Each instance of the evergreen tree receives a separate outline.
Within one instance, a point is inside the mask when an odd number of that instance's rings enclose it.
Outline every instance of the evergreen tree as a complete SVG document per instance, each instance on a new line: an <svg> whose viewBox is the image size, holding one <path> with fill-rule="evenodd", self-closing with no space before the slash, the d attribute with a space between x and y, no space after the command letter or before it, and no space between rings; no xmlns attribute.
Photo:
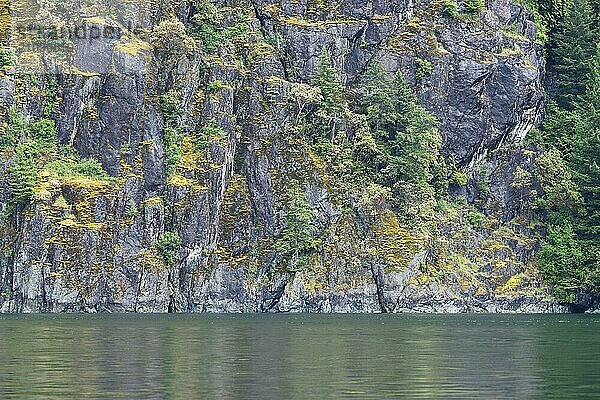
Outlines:
<svg viewBox="0 0 600 400"><path fill-rule="evenodd" d="M361 111L366 114L369 124L378 143L378 154L376 162L377 175L381 183L391 187L399 181L411 182L419 184L427 184L431 178L430 167L433 162L438 156L440 141L435 118L421 106L418 99L409 88L401 73L397 74L394 80L387 77L385 73L378 65L371 66L365 75L363 86L364 92L360 97L360 103Z"/></svg>
<svg viewBox="0 0 600 400"><path fill-rule="evenodd" d="M34 193L34 189L37 182L38 169L36 163L39 153L36 142L28 141L16 147L16 165L10 168L9 173L9 182L12 194L11 203L12 207L20 206L24 206L28 205Z"/></svg>
<svg viewBox="0 0 600 400"><path fill-rule="evenodd" d="M312 80L313 85L317 86L321 91L323 98L319 105L320 112L329 118L332 122L338 119L344 108L344 86L341 82L337 71L331 63L331 59L327 50L323 49L319 61L315 74Z"/></svg>
<svg viewBox="0 0 600 400"><path fill-rule="evenodd" d="M578 97L585 92L587 80L591 72L590 61L593 58L598 40L598 33L592 8L588 0L573 0L566 8L564 17L557 23L556 31L551 42L549 52L549 65L550 69L556 77L556 82L553 89L553 95L560 107L568 109L572 109Z"/></svg>
<svg viewBox="0 0 600 400"><path fill-rule="evenodd" d="M598 42L594 56L590 63L590 77L587 83L587 89L585 95L579 100L579 109L582 110L588 114L588 120L591 125L596 127L600 126L600 44Z"/></svg>
<svg viewBox="0 0 600 400"><path fill-rule="evenodd" d="M376 152L371 160L367 162L377 183L391 189L392 193L391 203L408 222L414 222L427 214L423 204L433 204L434 189L432 183L434 169L439 158L440 139L435 118L422 107L418 99L408 86L401 72L392 79L377 65L372 65L365 73L358 98L359 110L367 116L370 129L376 142Z"/></svg>
<svg viewBox="0 0 600 400"><path fill-rule="evenodd" d="M541 271L547 282L553 285L555 294L558 300L562 302L573 302L575 299L575 293L584 283L586 274L583 267L584 259L584 254L580 244L577 240L569 222L557 225L550 225L547 239L537 256Z"/></svg>
<svg viewBox="0 0 600 400"><path fill-rule="evenodd" d="M585 210L585 219L581 226L581 238L600 244L600 44L592 64L591 77L586 95L582 97L577 107L577 111L581 116L581 122L575 131L574 138L574 150L571 159L571 164L575 174L575 180L584 198Z"/></svg>
<svg viewBox="0 0 600 400"><path fill-rule="evenodd" d="M366 71L362 79L361 92L358 98L359 103L363 113L367 115L368 121L373 132L383 131L391 129L396 123L399 118L399 114L397 111L397 96L396 89L379 64L375 63L370 66Z"/></svg>
<svg viewBox="0 0 600 400"><path fill-rule="evenodd" d="M317 247L318 242L313 236L316 230L316 228L313 222L314 216L314 212L304 193L296 181L292 181L290 189L286 193L288 200L288 207L285 214L285 226L278 244L279 251L290 258L290 270L301 270L307 267L310 255Z"/></svg>
<svg viewBox="0 0 600 400"><path fill-rule="evenodd" d="M553 37L560 22L565 16L566 11L573 0L529 0L528 3L540 13L545 23L548 33Z"/></svg>
<svg viewBox="0 0 600 400"><path fill-rule="evenodd" d="M568 169L567 173L572 173L574 183L583 200L576 209L566 209L559 204L553 204L554 210L550 216L551 226L548 237L538 257L541 271L548 282L552 283L560 299L573 302L576 291L583 288L600 293L600 46L595 45L595 52L585 61L588 69L586 79L582 78L581 84L586 87L585 94L572 93L569 103L569 110L550 104L548 121L545 123L543 136L547 146L560 148L567 162ZM559 82L569 82L570 77L561 75L557 77ZM544 188L547 193L565 191L557 186L556 190Z"/></svg>

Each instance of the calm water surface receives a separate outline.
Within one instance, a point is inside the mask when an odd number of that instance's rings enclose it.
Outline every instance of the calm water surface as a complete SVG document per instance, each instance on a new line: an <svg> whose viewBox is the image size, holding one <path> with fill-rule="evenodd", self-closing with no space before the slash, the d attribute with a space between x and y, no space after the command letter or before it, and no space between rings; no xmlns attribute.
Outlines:
<svg viewBox="0 0 600 400"><path fill-rule="evenodd" d="M0 316L0 399L13 399L357 399L388 398L571 399L600 398L600 315L505 316L489 315L365 315L361 316L321 315L182 315L176 316L98 315Z"/></svg>

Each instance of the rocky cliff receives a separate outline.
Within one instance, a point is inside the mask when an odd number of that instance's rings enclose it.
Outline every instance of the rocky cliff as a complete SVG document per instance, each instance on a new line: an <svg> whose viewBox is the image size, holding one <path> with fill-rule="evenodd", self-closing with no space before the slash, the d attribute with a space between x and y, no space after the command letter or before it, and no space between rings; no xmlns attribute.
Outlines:
<svg viewBox="0 0 600 400"><path fill-rule="evenodd" d="M540 149L523 145L524 136L544 118L544 62L532 14L512 0L490 0L474 10L473 1L407 0L342 0L332 3L315 0L257 0L205 1L148 3L147 14L134 16L148 28L126 34L110 42L81 44L66 73L36 73L5 65L0 80L0 98L5 134L16 124L21 127L12 146L6 145L0 159L1 205L5 212L0 231L0 309L5 312L116 311L147 312L461 312L562 311L538 273L534 260L543 232L530 217L528 198L543 195L543 185L538 176ZM366 150L378 144L371 113L360 107L368 93L367 77L380 70L380 87L388 87L397 73L419 100L406 117L419 112L435 117L428 131L435 133L423 186L375 178L367 160L362 174L352 172ZM37 155L26 201L18 201L24 179L17 179L30 135L36 134L41 121L53 121L58 150ZM79 5L72 18L102 31L136 10L113 11ZM343 95L326 110L327 88L314 79L326 63L343 88ZM72 165L85 165L85 159L101 162L102 170L94 174ZM106 57L101 72L92 62L100 53ZM37 62L48 63L42 53Z"/></svg>

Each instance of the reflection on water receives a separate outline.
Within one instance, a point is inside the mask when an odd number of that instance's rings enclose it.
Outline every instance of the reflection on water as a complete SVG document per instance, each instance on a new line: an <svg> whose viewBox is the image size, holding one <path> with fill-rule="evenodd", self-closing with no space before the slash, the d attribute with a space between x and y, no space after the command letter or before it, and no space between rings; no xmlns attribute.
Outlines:
<svg viewBox="0 0 600 400"><path fill-rule="evenodd" d="M600 316L578 315L542 316L448 315L365 315L361 316L319 315L182 315L172 316L101 315L93 316L76 315L54 316L0 316L0 398L5 399L78 399L87 398L110 399L272 399L389 398L394 397L421 398L550 399L596 397L600 382Z"/></svg>

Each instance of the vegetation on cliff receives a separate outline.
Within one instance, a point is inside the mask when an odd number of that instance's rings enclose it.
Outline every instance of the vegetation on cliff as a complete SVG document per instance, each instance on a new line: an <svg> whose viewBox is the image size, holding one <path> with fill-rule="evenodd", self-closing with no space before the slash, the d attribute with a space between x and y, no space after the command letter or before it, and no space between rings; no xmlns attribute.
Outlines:
<svg viewBox="0 0 600 400"><path fill-rule="evenodd" d="M553 156L553 160L547 160L545 172L554 169L555 180L546 189L548 201L543 207L548 211L548 236L538 256L539 265L545 277L555 288L556 294L561 301L573 302L577 293L581 290L600 291L600 39L598 3L590 0L539 0L537 4L547 28L548 80L549 95L546 121L542 127L538 139ZM573 183L565 185L565 178Z"/></svg>
<svg viewBox="0 0 600 400"><path fill-rule="evenodd" d="M12 277L15 270L41 264L44 301L51 285L63 294L61 283L86 296L103 291L103 302L129 296L135 308L145 293L164 293L169 310L195 308L202 289L210 300L222 294L230 298L261 297L263 310L274 308L286 290L305 290L305 296L334 298L332 293L364 290L380 311L402 306L400 299L386 300L397 280L399 296L420 292L426 298L443 289L445 298L470 298L474 308L491 299L534 297L547 300L549 289L540 282L540 271L560 302L575 302L580 291L600 291L599 209L600 57L597 5L590 0L527 0L530 14L513 5L475 0L422 0L401 11L382 1L375 11L337 9L319 1L304 10L295 3L268 4L262 1L219 4L206 0L154 3L147 30L120 39L111 55L111 71L101 74L74 68L65 76L14 73L16 58L7 41L0 49L0 135L3 224L4 256L0 261ZM546 121L537 129L543 118L542 40L548 64ZM40 231L39 253L16 250L34 239L20 239ZM85 19L101 26L108 21L97 16Z"/></svg>

